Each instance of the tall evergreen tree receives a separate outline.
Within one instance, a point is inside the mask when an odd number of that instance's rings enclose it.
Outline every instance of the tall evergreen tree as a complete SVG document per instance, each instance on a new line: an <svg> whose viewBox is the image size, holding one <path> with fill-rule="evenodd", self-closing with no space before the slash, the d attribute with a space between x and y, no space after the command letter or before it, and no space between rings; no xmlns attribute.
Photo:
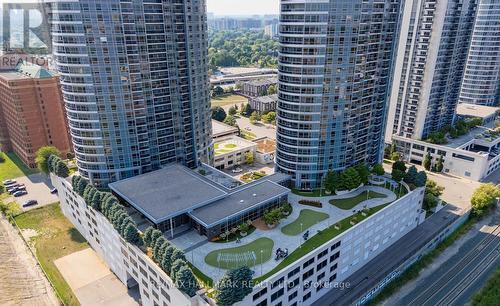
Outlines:
<svg viewBox="0 0 500 306"><path fill-rule="evenodd" d="M197 290L199 290L199 285L191 270L188 267L184 266L179 269L179 270L176 275L176 281L175 283L177 287L191 297L195 295Z"/></svg>
<svg viewBox="0 0 500 306"><path fill-rule="evenodd" d="M152 234L155 229L151 226L149 226L144 232L143 238L146 246L150 246L152 238Z"/></svg>
<svg viewBox="0 0 500 306"><path fill-rule="evenodd" d="M223 306L229 306L241 301L252 291L253 285L252 283L253 271L245 266L240 268L233 270L228 271L219 281L216 286L217 290L216 298L218 305Z"/></svg>

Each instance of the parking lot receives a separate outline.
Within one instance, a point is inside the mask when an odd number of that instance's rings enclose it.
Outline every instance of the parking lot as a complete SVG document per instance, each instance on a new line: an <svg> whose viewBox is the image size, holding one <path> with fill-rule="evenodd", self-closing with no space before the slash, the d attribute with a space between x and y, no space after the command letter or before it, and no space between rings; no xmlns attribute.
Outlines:
<svg viewBox="0 0 500 306"><path fill-rule="evenodd" d="M6 199L6 202L10 202L15 200L24 211L25 211L39 207L52 203L57 202L58 200L57 194L51 194L50 191L53 187L49 179L46 175L39 173L28 176L20 177L15 179L18 184L24 184L26 187L27 194L19 197L12 196ZM23 208L22 204L29 200L38 200L38 205Z"/></svg>

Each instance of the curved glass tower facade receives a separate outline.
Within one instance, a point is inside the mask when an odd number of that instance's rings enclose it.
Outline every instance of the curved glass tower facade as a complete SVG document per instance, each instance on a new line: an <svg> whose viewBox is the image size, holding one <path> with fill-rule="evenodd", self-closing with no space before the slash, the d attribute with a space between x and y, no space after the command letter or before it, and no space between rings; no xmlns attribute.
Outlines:
<svg viewBox="0 0 500 306"><path fill-rule="evenodd" d="M374 0L370 1L354 0L281 0L280 28L279 81L277 116L277 170L291 175L296 188L307 189L318 187L324 175L329 169L338 170L361 163L373 164L381 161L387 97L396 31L401 0Z"/></svg>
<svg viewBox="0 0 500 306"><path fill-rule="evenodd" d="M459 102L476 104L490 106L494 106L500 104L500 2L497 0L478 0L476 12L476 16L464 74L461 87Z"/></svg>
<svg viewBox="0 0 500 306"><path fill-rule="evenodd" d="M209 162L212 158L209 89L208 83L206 17L204 0L103 0L57 1L52 8L52 27L53 47L56 67L59 73L78 167L81 174L97 185L104 187L107 183L157 169L170 162L179 162L190 167L196 166L200 160Z"/></svg>

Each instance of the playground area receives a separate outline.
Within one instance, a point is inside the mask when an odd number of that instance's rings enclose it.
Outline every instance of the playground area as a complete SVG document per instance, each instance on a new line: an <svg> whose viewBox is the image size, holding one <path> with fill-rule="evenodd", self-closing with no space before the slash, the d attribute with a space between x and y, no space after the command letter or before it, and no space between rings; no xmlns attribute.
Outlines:
<svg viewBox="0 0 500 306"><path fill-rule="evenodd" d="M280 220L276 227L263 229L258 227L246 236L227 242L209 242L199 243L195 246L186 248L186 255L197 268L209 277L216 281L222 277L227 269L233 269L245 265L254 270L256 279L280 266L287 265L305 255L302 251L307 246L313 249L333 238L386 206L398 198L394 192L381 186L366 185L348 194L317 197L306 197L294 194L289 194L289 201L293 209L290 215ZM322 207L315 207L299 204L299 200L312 200L321 202ZM348 201L348 204L337 204Z"/></svg>

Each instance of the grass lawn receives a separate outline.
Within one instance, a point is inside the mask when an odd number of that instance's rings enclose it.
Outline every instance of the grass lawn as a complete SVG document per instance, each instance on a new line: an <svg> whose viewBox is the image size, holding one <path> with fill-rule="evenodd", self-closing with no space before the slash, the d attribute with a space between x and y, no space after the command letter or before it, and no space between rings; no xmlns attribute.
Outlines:
<svg viewBox="0 0 500 306"><path fill-rule="evenodd" d="M242 129L241 131L240 129L240 136L245 139L248 140L252 140L257 138L256 134L253 133Z"/></svg>
<svg viewBox="0 0 500 306"><path fill-rule="evenodd" d="M358 204L366 200L376 198L384 198L388 197L384 194L379 193L372 191L371 190L368 194L367 191L363 191L362 193L354 197L342 199L333 199L329 201L329 203L341 209L348 210L354 207Z"/></svg>
<svg viewBox="0 0 500 306"><path fill-rule="evenodd" d="M60 210L59 203L55 203L50 205L29 211L16 216L15 220L18 226L22 229L35 229L39 234L30 240L35 246L37 258L61 297L65 305L79 305L78 300L55 265L54 260L89 247L86 241L81 235L65 217Z"/></svg>
<svg viewBox="0 0 500 306"><path fill-rule="evenodd" d="M212 288L214 287L214 283L213 279L209 277L202 272L195 266L188 261L187 263L190 268L195 276L204 288Z"/></svg>
<svg viewBox="0 0 500 306"><path fill-rule="evenodd" d="M217 260L219 254L228 254L230 257L232 253L237 256L234 257L236 261L226 261L220 263L220 268L227 269L232 269L240 267L244 265L251 267L267 261L271 259L272 251L274 244L272 239L263 237L255 240L250 243L237 247L217 250L210 252L205 258L205 262L210 265L215 267L219 267ZM253 251L255 255L256 259L245 259L243 255L251 255ZM262 257L261 254L261 250L263 250ZM237 255L241 256L239 259Z"/></svg>
<svg viewBox="0 0 500 306"><path fill-rule="evenodd" d="M248 99L242 96L234 94L224 94L224 95L216 97L212 97L211 100L211 105L212 107L217 106L223 106L237 104L239 109L241 103L247 103Z"/></svg>
<svg viewBox="0 0 500 306"><path fill-rule="evenodd" d="M293 236L298 235L302 232L306 230L317 223L322 221L328 218L329 216L328 214L308 209L301 210L298 218L291 223L283 227L281 230L283 234ZM302 222L302 227L300 226Z"/></svg>
<svg viewBox="0 0 500 306"><path fill-rule="evenodd" d="M2 193L1 195L0 193L0 211L6 215L7 216L15 216L23 212L22 211L22 210L18 203L14 201L8 203L6 199L10 197L10 194L6 193Z"/></svg>
<svg viewBox="0 0 500 306"><path fill-rule="evenodd" d="M472 305L474 306L493 305L497 305L500 300L500 267L498 267L494 273L489 279L486 284L479 292L475 294L472 300Z"/></svg>
<svg viewBox="0 0 500 306"><path fill-rule="evenodd" d="M334 225L333 225L321 231L313 236L303 243L301 247L295 250L290 254L273 269L262 276L254 279L254 282L258 283L266 279L277 272L301 258L318 247L329 241L338 235L352 227L350 223L351 220L355 219L358 223L372 215L387 206L389 204L384 204L369 209L366 217L360 214L355 214L336 223L341 227L337 230Z"/></svg>
<svg viewBox="0 0 500 306"><path fill-rule="evenodd" d="M32 174L39 172L37 169L31 169L26 166L14 153L0 153L0 155L6 160L0 163L0 181L11 179Z"/></svg>

